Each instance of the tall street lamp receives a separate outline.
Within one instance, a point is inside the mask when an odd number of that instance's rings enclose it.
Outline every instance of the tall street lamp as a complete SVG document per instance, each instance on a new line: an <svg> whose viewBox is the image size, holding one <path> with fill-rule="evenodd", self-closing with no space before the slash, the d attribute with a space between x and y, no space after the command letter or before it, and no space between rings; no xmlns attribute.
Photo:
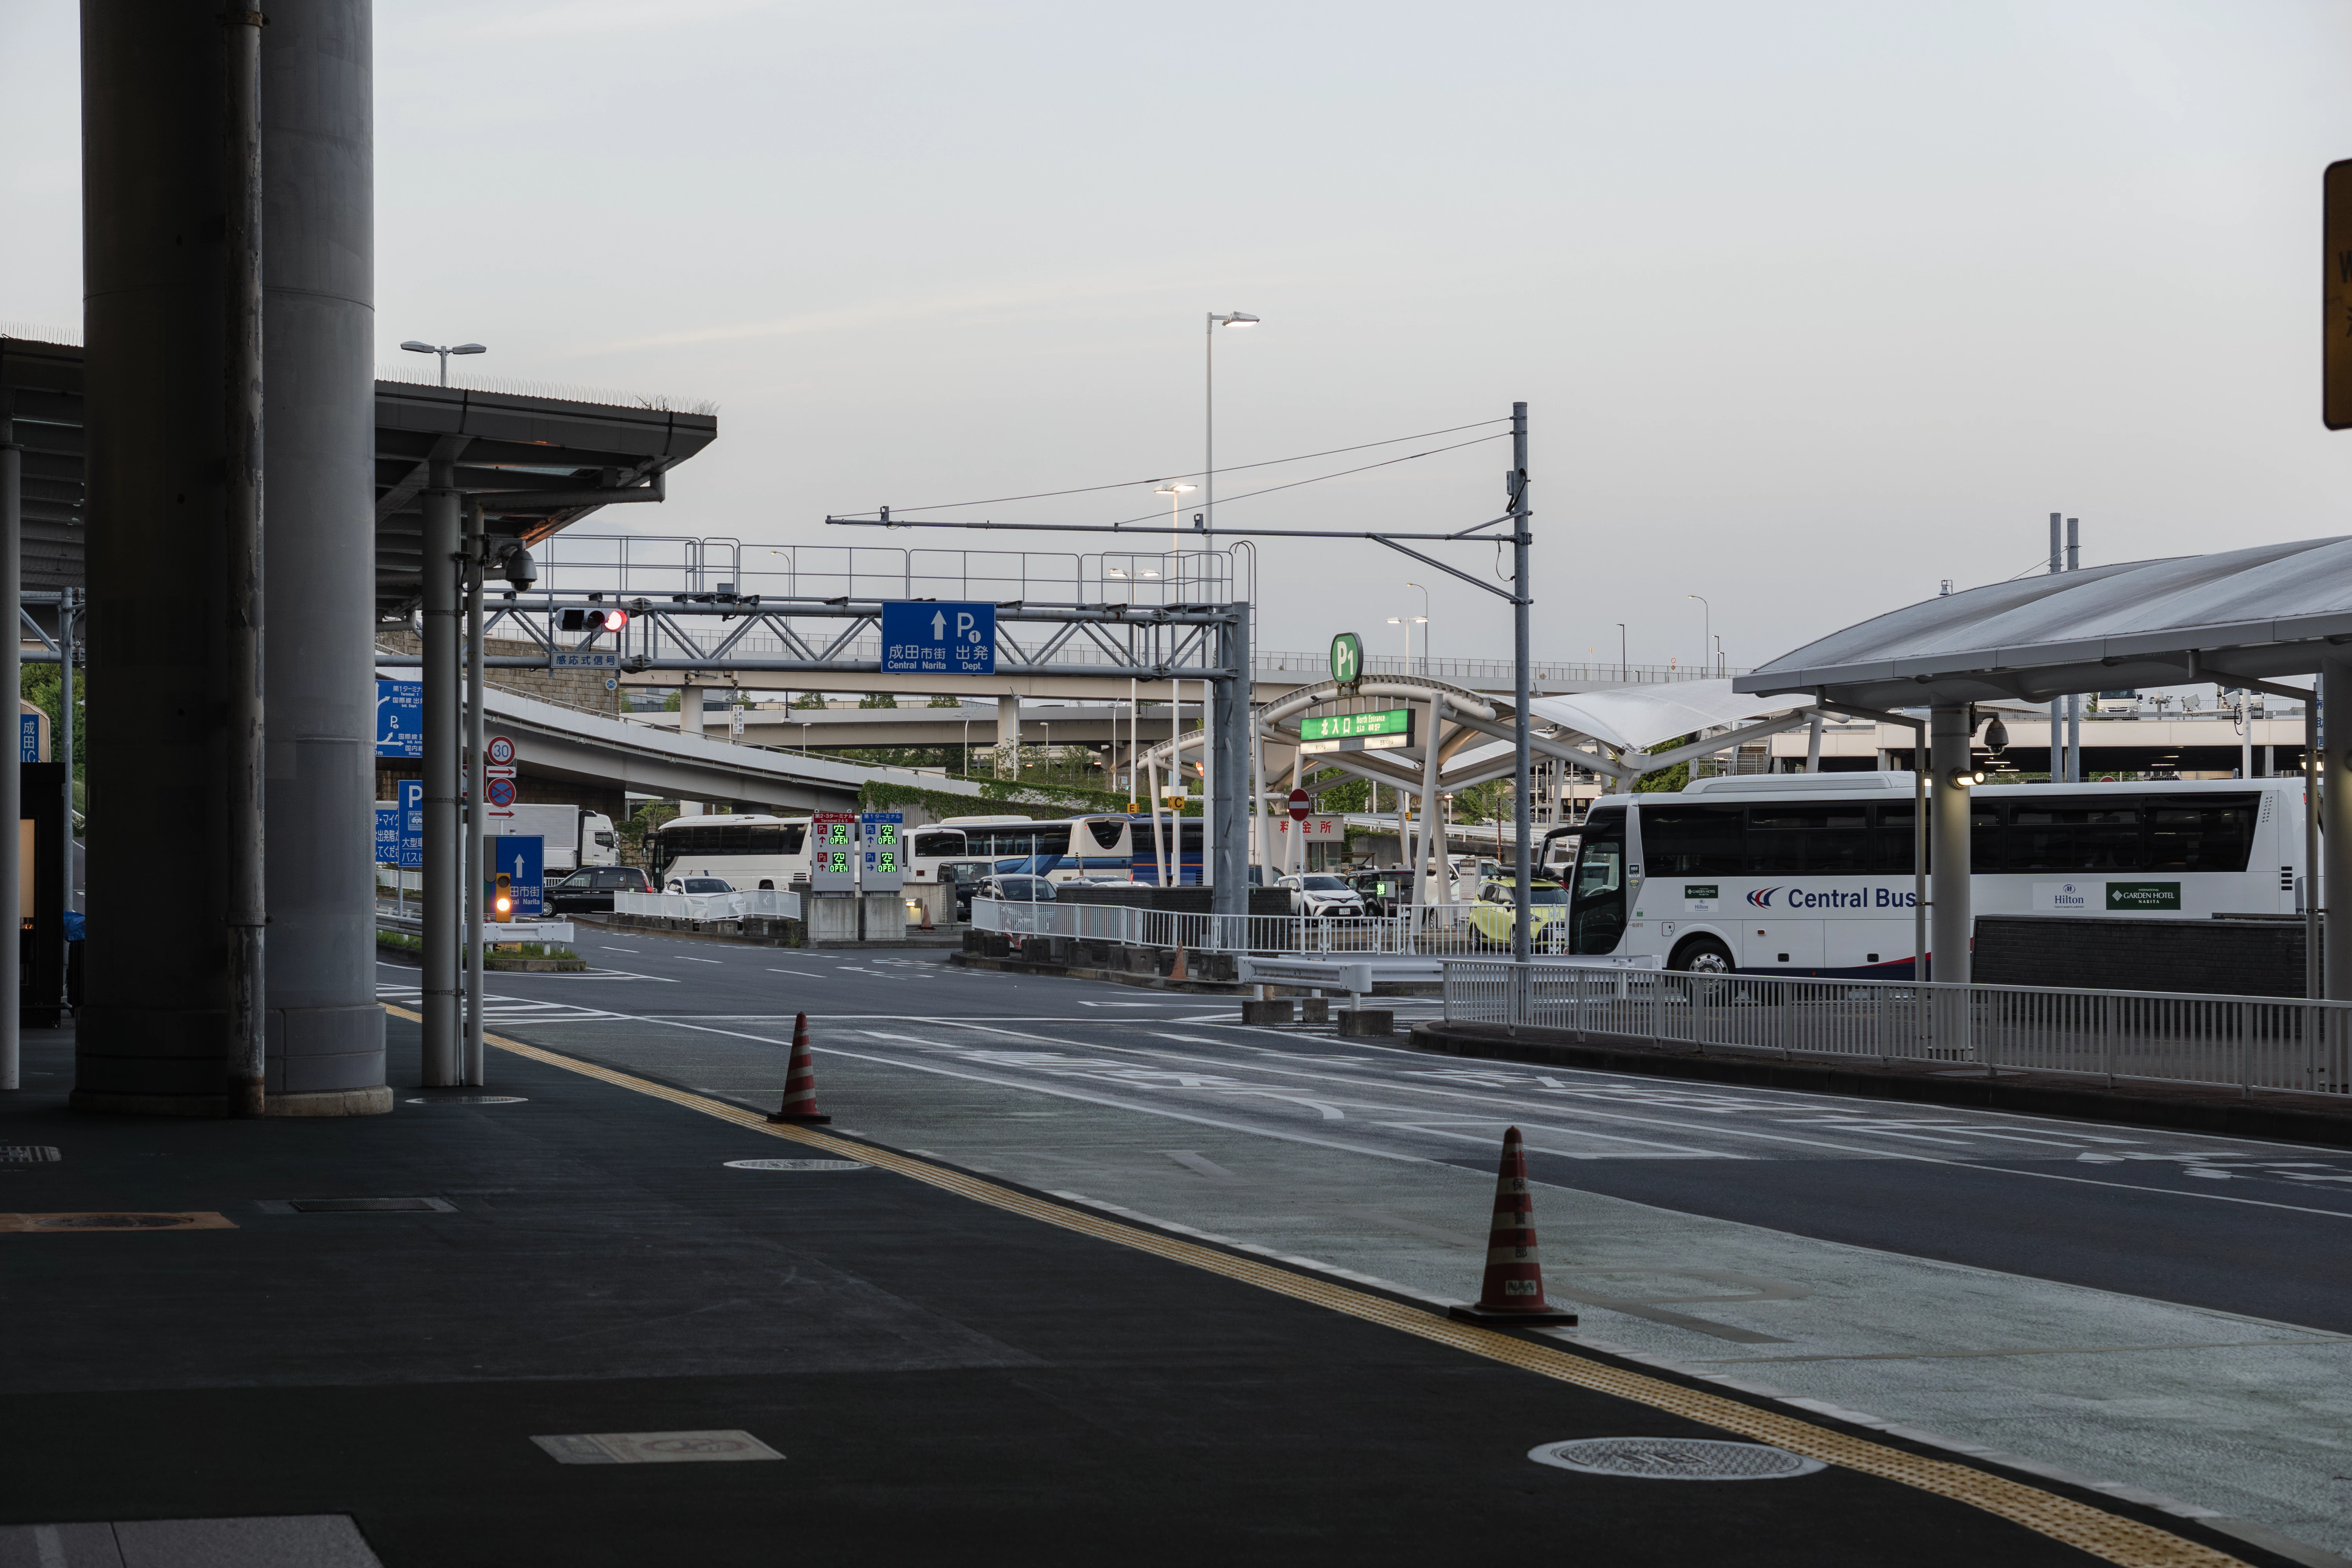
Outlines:
<svg viewBox="0 0 2352 1568"><path fill-rule="evenodd" d="M439 355L439 384L445 387L448 385L448 358L452 355L467 355L486 353L486 346L478 343L468 343L452 346L433 344L411 339L399 345L404 351Z"/></svg>
<svg viewBox="0 0 2352 1568"><path fill-rule="evenodd" d="M1210 312L1206 314L1204 398L1204 521L1209 548L1213 551L1213 346L1218 327L1249 328L1260 324L1261 318L1250 313L1239 311L1223 314Z"/></svg>
<svg viewBox="0 0 2352 1568"><path fill-rule="evenodd" d="M1711 625L1711 604L1703 596L1692 593L1685 597L1702 603L1703 615L1702 668L1706 665L1712 642Z"/></svg>
<svg viewBox="0 0 2352 1568"><path fill-rule="evenodd" d="M1179 515L1181 495L1193 491L1197 488L1173 479L1155 489L1154 494L1170 498L1171 510L1171 562L1167 579L1171 596L1166 601L1171 605L1181 601L1182 590L1181 562L1181 524Z"/></svg>
<svg viewBox="0 0 2352 1568"><path fill-rule="evenodd" d="M1630 680L1626 623L1616 623L1621 632L1621 683Z"/></svg>
<svg viewBox="0 0 2352 1568"><path fill-rule="evenodd" d="M1419 622L1424 626L1423 644L1422 667L1418 673L1428 676L1429 647L1430 635L1425 628L1429 622L1430 610L1429 591L1426 586L1408 581L1403 585L1418 589L1423 596L1423 614Z"/></svg>
<svg viewBox="0 0 2352 1568"><path fill-rule="evenodd" d="M1405 629L1406 643L1405 658L1405 674L1412 674L1412 626L1416 625L1426 626L1427 616L1414 617L1388 617L1388 624L1402 626Z"/></svg>

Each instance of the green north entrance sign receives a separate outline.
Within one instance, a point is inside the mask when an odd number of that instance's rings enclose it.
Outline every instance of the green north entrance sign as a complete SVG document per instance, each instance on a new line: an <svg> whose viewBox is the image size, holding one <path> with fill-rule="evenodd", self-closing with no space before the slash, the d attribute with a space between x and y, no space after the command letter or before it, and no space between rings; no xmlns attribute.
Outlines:
<svg viewBox="0 0 2352 1568"><path fill-rule="evenodd" d="M1300 721L1299 752L1308 753L1407 748L1413 744L1413 713L1410 709L1391 710L1305 718Z"/></svg>
<svg viewBox="0 0 2352 1568"><path fill-rule="evenodd" d="M1329 667L1334 680L1345 683L1353 682L1360 679L1363 671L1360 640L1355 633L1341 633L1334 637L1330 646Z"/></svg>

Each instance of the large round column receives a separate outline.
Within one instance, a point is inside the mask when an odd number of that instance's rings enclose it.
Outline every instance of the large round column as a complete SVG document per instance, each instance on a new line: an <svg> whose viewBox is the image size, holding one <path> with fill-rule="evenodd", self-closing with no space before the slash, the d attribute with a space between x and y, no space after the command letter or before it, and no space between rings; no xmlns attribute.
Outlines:
<svg viewBox="0 0 2352 1568"><path fill-rule="evenodd" d="M226 1041L225 587L223 45L216 9L85 3L82 22L89 621L88 1003L79 1015L76 1104L86 1109L208 1115L223 1110ZM370 16L363 0L290 0L271 6L262 42L265 446L268 1087L274 1111L386 1110L381 1014L373 1004L372 771L373 412Z"/></svg>
<svg viewBox="0 0 2352 1568"><path fill-rule="evenodd" d="M386 1111L383 1013L374 998L373 869L374 606L372 20L369 0L272 0L262 38L264 212L266 605L268 1091L283 1111Z"/></svg>

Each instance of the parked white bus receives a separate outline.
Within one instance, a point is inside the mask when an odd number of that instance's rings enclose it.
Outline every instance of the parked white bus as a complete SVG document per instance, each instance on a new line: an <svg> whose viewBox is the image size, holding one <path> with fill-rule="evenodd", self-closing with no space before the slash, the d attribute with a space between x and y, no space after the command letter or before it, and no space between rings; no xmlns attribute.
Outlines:
<svg viewBox="0 0 2352 1568"><path fill-rule="evenodd" d="M1125 879L1134 877L1138 841L1145 859L1151 855L1148 817L1139 832L1124 815L1106 814L1045 821L1013 816L950 817L928 829L917 830L918 861L925 852L922 837L938 833L939 858L946 858L945 834L951 829L962 835L962 849L953 858L996 862L1024 860L1033 856L1061 857L1048 873L1050 879L1066 881L1078 878Z"/></svg>
<svg viewBox="0 0 2352 1568"><path fill-rule="evenodd" d="M677 817L656 830L652 868L656 882L673 876L714 877L724 880L736 890L790 889L795 878L804 879L809 871L806 842L811 818L738 814Z"/></svg>
<svg viewBox="0 0 2352 1568"><path fill-rule="evenodd" d="M1696 781L1682 792L1601 796L1581 827L1569 921L1570 952L1658 956L1670 969L1854 978L1909 978L1914 965L1914 780L1909 773L1744 775ZM1971 900L1974 913L2205 918L2220 913L2294 913L2305 870L2302 782L2285 779L1985 786L1971 790Z"/></svg>

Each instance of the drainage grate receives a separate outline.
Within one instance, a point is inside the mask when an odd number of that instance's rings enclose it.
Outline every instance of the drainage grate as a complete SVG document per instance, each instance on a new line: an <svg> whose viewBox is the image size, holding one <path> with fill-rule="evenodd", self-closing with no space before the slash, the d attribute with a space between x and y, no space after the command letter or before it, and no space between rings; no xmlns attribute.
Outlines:
<svg viewBox="0 0 2352 1568"><path fill-rule="evenodd" d="M1642 1437L1611 1437L1550 1443L1529 1450L1528 1458L1537 1462L1588 1474L1625 1478L1707 1481L1788 1479L1824 1469L1824 1463L1778 1447L1748 1443L1704 1439Z"/></svg>
<svg viewBox="0 0 2352 1568"><path fill-rule="evenodd" d="M426 1097L421 1096L407 1099L406 1103L421 1105L432 1104L491 1105L527 1103L527 1097L491 1095L441 1095Z"/></svg>
<svg viewBox="0 0 2352 1568"><path fill-rule="evenodd" d="M535 1436L530 1440L560 1463L576 1465L767 1460L780 1460L786 1458L742 1429L700 1431Z"/></svg>
<svg viewBox="0 0 2352 1568"><path fill-rule="evenodd" d="M346 1197L298 1199L288 1200L288 1207L296 1212L323 1213L454 1212L454 1206L442 1200L421 1197Z"/></svg>
<svg viewBox="0 0 2352 1568"><path fill-rule="evenodd" d="M770 1158L724 1162L727 1168L770 1171L841 1171L871 1169L866 1163L853 1161L815 1159Z"/></svg>
<svg viewBox="0 0 2352 1568"><path fill-rule="evenodd" d="M0 1146L0 1163L53 1163L61 1161L60 1150L53 1146Z"/></svg>

